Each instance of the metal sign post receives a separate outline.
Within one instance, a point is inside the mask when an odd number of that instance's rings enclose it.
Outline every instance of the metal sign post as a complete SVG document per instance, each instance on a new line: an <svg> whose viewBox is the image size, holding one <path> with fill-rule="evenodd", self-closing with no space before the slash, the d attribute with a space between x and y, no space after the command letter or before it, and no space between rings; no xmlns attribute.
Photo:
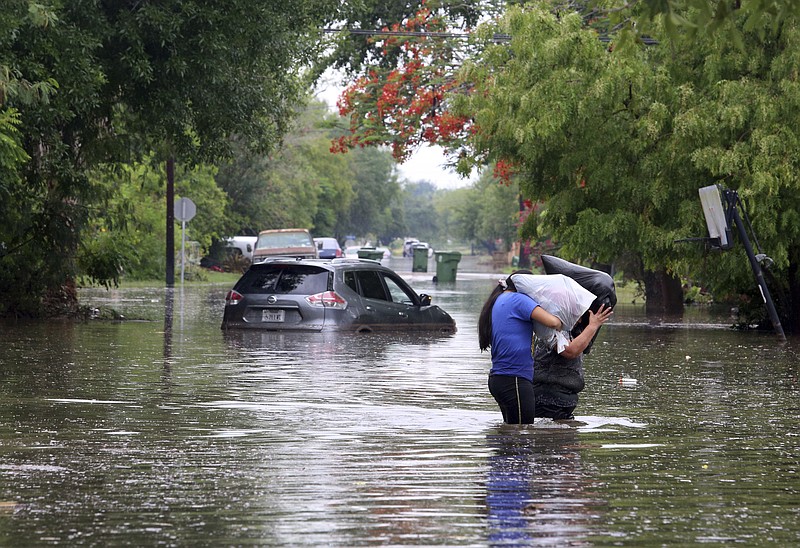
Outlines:
<svg viewBox="0 0 800 548"><path fill-rule="evenodd" d="M700 198L710 237L704 238L689 238L677 241L702 241L711 247L723 250L731 249L733 245L731 238L731 223L735 224L741 241L744 247L766 308L776 334L783 341L787 340L765 280L761 266L762 260L767 264L772 261L762 253L755 255L751 242L742 219L738 211L738 206L742 204L736 190L725 189L718 185L711 185L699 189ZM749 220L743 208L743 210L749 226ZM758 242L753 232L757 247Z"/></svg>
<svg viewBox="0 0 800 548"><path fill-rule="evenodd" d="M196 206L191 199L184 197L175 202L174 210L175 218L181 222L182 229L181 234L181 284L182 286L184 281L185 261L185 229L186 223L196 215Z"/></svg>
<svg viewBox="0 0 800 548"><path fill-rule="evenodd" d="M733 190L725 190L724 194L728 204L728 210L733 220L737 227L740 238L750 262L751 268L753 272L760 290L762 299L767 309L773 328L780 339L783 341L787 340L778 315L766 283L760 263L756 256L742 220L737 209L737 205L739 201L738 193Z"/></svg>

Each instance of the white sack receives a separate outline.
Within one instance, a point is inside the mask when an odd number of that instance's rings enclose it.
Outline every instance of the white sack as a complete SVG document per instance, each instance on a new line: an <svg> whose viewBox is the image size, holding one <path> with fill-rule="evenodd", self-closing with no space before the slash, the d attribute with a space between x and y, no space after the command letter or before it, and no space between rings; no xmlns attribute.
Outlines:
<svg viewBox="0 0 800 548"><path fill-rule="evenodd" d="M559 332L538 322L534 322L534 333L550 348L557 347L557 352L561 353L570 342L569 333L576 323L589 308L597 297L571 278L561 274L543 275L521 274L513 274L511 278L518 291L527 295L533 299L547 311L561 319L563 329Z"/></svg>

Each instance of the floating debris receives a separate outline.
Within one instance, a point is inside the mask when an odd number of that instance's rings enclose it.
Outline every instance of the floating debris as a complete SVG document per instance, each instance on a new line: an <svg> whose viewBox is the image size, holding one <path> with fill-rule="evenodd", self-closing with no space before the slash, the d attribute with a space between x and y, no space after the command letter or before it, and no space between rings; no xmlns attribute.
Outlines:
<svg viewBox="0 0 800 548"><path fill-rule="evenodd" d="M624 376L620 376L619 381L618 380L620 386L636 386L638 383L637 379L628 377L626 377L623 375Z"/></svg>

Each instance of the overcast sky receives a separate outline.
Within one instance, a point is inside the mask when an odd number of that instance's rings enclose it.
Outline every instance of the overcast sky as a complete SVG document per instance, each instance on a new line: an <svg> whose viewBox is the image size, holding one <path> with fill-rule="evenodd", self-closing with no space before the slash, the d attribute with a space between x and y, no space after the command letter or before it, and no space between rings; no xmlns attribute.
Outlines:
<svg viewBox="0 0 800 548"><path fill-rule="evenodd" d="M475 179L474 175L468 179L461 178L456 172L445 167L446 159L440 147L426 147L417 150L412 157L404 163L398 166L400 176L412 182L425 180L430 182L438 188L450 189L468 186Z"/></svg>

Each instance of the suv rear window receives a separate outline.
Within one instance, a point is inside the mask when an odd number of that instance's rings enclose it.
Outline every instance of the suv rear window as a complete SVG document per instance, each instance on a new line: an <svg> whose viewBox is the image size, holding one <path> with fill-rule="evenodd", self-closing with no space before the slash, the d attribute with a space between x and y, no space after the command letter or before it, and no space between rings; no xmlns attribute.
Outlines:
<svg viewBox="0 0 800 548"><path fill-rule="evenodd" d="M245 293L262 293L312 295L328 290L328 281L330 272L326 269L314 266L304 265L296 265L274 264L261 267L252 267L243 277L238 284L236 290Z"/></svg>
<svg viewBox="0 0 800 548"><path fill-rule="evenodd" d="M302 247L314 247L314 243L308 232L304 230L291 231L268 232L263 232L259 234L256 246L257 249L273 249Z"/></svg>

